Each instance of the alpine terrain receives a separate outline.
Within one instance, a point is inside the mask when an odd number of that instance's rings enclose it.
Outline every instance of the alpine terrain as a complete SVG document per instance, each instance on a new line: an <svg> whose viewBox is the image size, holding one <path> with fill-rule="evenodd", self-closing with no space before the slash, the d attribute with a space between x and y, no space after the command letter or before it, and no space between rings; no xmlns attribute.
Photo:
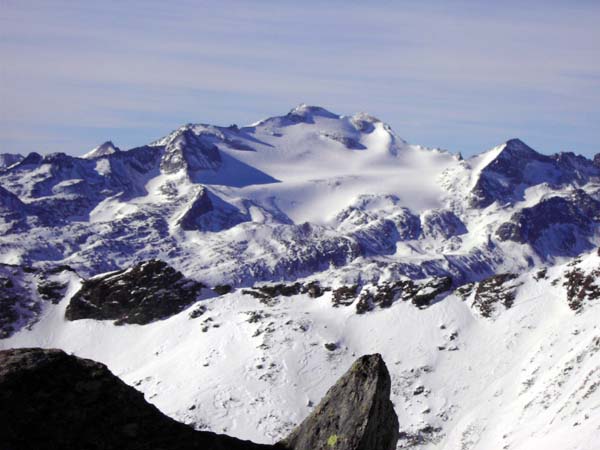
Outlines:
<svg viewBox="0 0 600 450"><path fill-rule="evenodd" d="M102 364L165 415L198 429L264 444L286 443L297 449L315 447L317 437L334 449L344 438L320 435L319 413L334 410L326 401L344 391L335 382L350 368L364 366L376 374L388 373L390 395L374 396L388 434L370 435L368 442L397 442L397 448L437 450L600 449L600 156L591 160L573 153L543 154L514 138L472 157L407 143L385 123L367 114L341 116L319 107L300 105L284 115L265 119L246 127L188 124L147 145L125 150L108 141L81 157L64 154L0 154L0 348L58 348L79 358L56 353L6 353L5 360L34 357L71 364L84 374L96 367L111 390L144 402L112 376ZM153 408L147 419L187 434ZM361 393L353 368L339 381ZM348 416L348 423L362 423L370 431L373 420ZM380 354L388 368L378 359L358 359L367 354ZM365 394L379 384L365 384Z"/></svg>

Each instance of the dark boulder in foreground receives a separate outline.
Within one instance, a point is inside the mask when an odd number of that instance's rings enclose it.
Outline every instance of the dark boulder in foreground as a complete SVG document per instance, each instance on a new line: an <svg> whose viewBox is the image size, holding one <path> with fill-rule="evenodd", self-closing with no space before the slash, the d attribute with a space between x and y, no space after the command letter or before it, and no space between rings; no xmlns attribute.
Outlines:
<svg viewBox="0 0 600 450"><path fill-rule="evenodd" d="M164 450L210 449L221 450L256 450L274 448L207 432L197 431L164 415L155 407L144 400L144 396L112 374L103 364L90 360L68 355L61 350L33 348L0 351L0 423L3 431L0 435L0 448L14 450L36 449L87 450L108 450L141 449Z"/></svg>
<svg viewBox="0 0 600 450"><path fill-rule="evenodd" d="M0 421L3 431L0 435L0 448L14 450L55 450L108 450L139 449L164 450L320 450L394 450L398 437L398 420L390 400L390 377L382 358L378 354L361 357L330 390L312 414L283 442L273 445L261 445L206 431L197 431L164 415L154 406L146 402L142 394L113 375L104 364L70 355L58 349L25 348L0 351Z"/></svg>
<svg viewBox="0 0 600 450"><path fill-rule="evenodd" d="M71 320L83 319L114 320L116 324L147 324L153 321L169 317L180 312L194 302L195 302L204 284L186 278L180 273L163 261L151 260L139 264L131 268L86 280L79 291L73 296L66 310L66 319Z"/></svg>
<svg viewBox="0 0 600 450"><path fill-rule="evenodd" d="M398 419L390 399L391 382L389 373L380 354L361 356L328 392L310 416L301 423L281 444L291 450L395 450L399 435Z"/></svg>

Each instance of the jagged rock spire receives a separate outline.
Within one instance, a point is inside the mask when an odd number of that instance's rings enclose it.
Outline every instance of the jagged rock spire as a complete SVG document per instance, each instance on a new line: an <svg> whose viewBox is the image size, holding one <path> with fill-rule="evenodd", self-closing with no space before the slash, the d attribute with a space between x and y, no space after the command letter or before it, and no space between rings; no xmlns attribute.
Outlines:
<svg viewBox="0 0 600 450"><path fill-rule="evenodd" d="M391 384L389 372L380 354L374 354L360 357L328 392L315 409L280 445L291 450L395 450L399 434L398 419L390 399L390 390Z"/></svg>

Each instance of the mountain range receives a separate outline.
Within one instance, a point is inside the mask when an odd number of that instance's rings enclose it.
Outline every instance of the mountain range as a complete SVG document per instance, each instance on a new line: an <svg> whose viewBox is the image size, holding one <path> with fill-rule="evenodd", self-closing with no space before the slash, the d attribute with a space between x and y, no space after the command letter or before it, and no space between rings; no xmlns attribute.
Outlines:
<svg viewBox="0 0 600 450"><path fill-rule="evenodd" d="M600 333L599 329L600 157L590 159L571 153L543 154L514 138L472 157L407 143L385 123L365 113L342 116L319 107L300 105L284 115L269 118L245 127L188 124L147 145L123 151L109 141L80 157L59 153L0 156L0 347L55 347L102 362L166 414L193 427L269 444L286 437L352 362L363 353L381 353L390 367L392 400L400 423L398 448L453 449L600 448Z"/></svg>

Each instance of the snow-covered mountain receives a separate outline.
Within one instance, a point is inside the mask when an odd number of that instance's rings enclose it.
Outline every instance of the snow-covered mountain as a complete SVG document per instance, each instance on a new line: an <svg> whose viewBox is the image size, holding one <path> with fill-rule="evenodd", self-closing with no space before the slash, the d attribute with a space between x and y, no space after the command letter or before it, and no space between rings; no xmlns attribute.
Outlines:
<svg viewBox="0 0 600 450"><path fill-rule="evenodd" d="M166 259L184 273L210 284L249 285L257 281L290 280L344 267L349 277L376 279L387 271L420 278L432 275L450 275L459 283L476 280L506 269L522 270L539 263L551 263L592 248L598 243L596 205L600 169L591 160L571 154L542 155L515 139L465 161L459 155L406 143L384 123L368 115L340 116L320 108L301 105L286 115L270 118L244 128L189 124L144 147L119 152L111 143L104 144L83 159L62 154L41 155L33 153L0 172L1 211L0 261L5 263L34 265L46 261L67 263L86 276L117 269L151 258ZM547 210L559 208L561 212L548 220Z"/></svg>
<svg viewBox="0 0 600 450"><path fill-rule="evenodd" d="M482 449L591 448L600 440L598 299L600 199L600 164L571 153L544 156L516 138L471 158L407 143L381 121L369 115L340 116L319 107L301 105L285 115L266 119L247 127L189 124L148 145L124 151L107 142L82 158L61 154L29 154L0 169L0 346L54 346L106 363L116 374L139 389L166 414L196 426L264 443L284 437L358 355L382 352L392 375L392 396L400 421L401 447Z"/></svg>

